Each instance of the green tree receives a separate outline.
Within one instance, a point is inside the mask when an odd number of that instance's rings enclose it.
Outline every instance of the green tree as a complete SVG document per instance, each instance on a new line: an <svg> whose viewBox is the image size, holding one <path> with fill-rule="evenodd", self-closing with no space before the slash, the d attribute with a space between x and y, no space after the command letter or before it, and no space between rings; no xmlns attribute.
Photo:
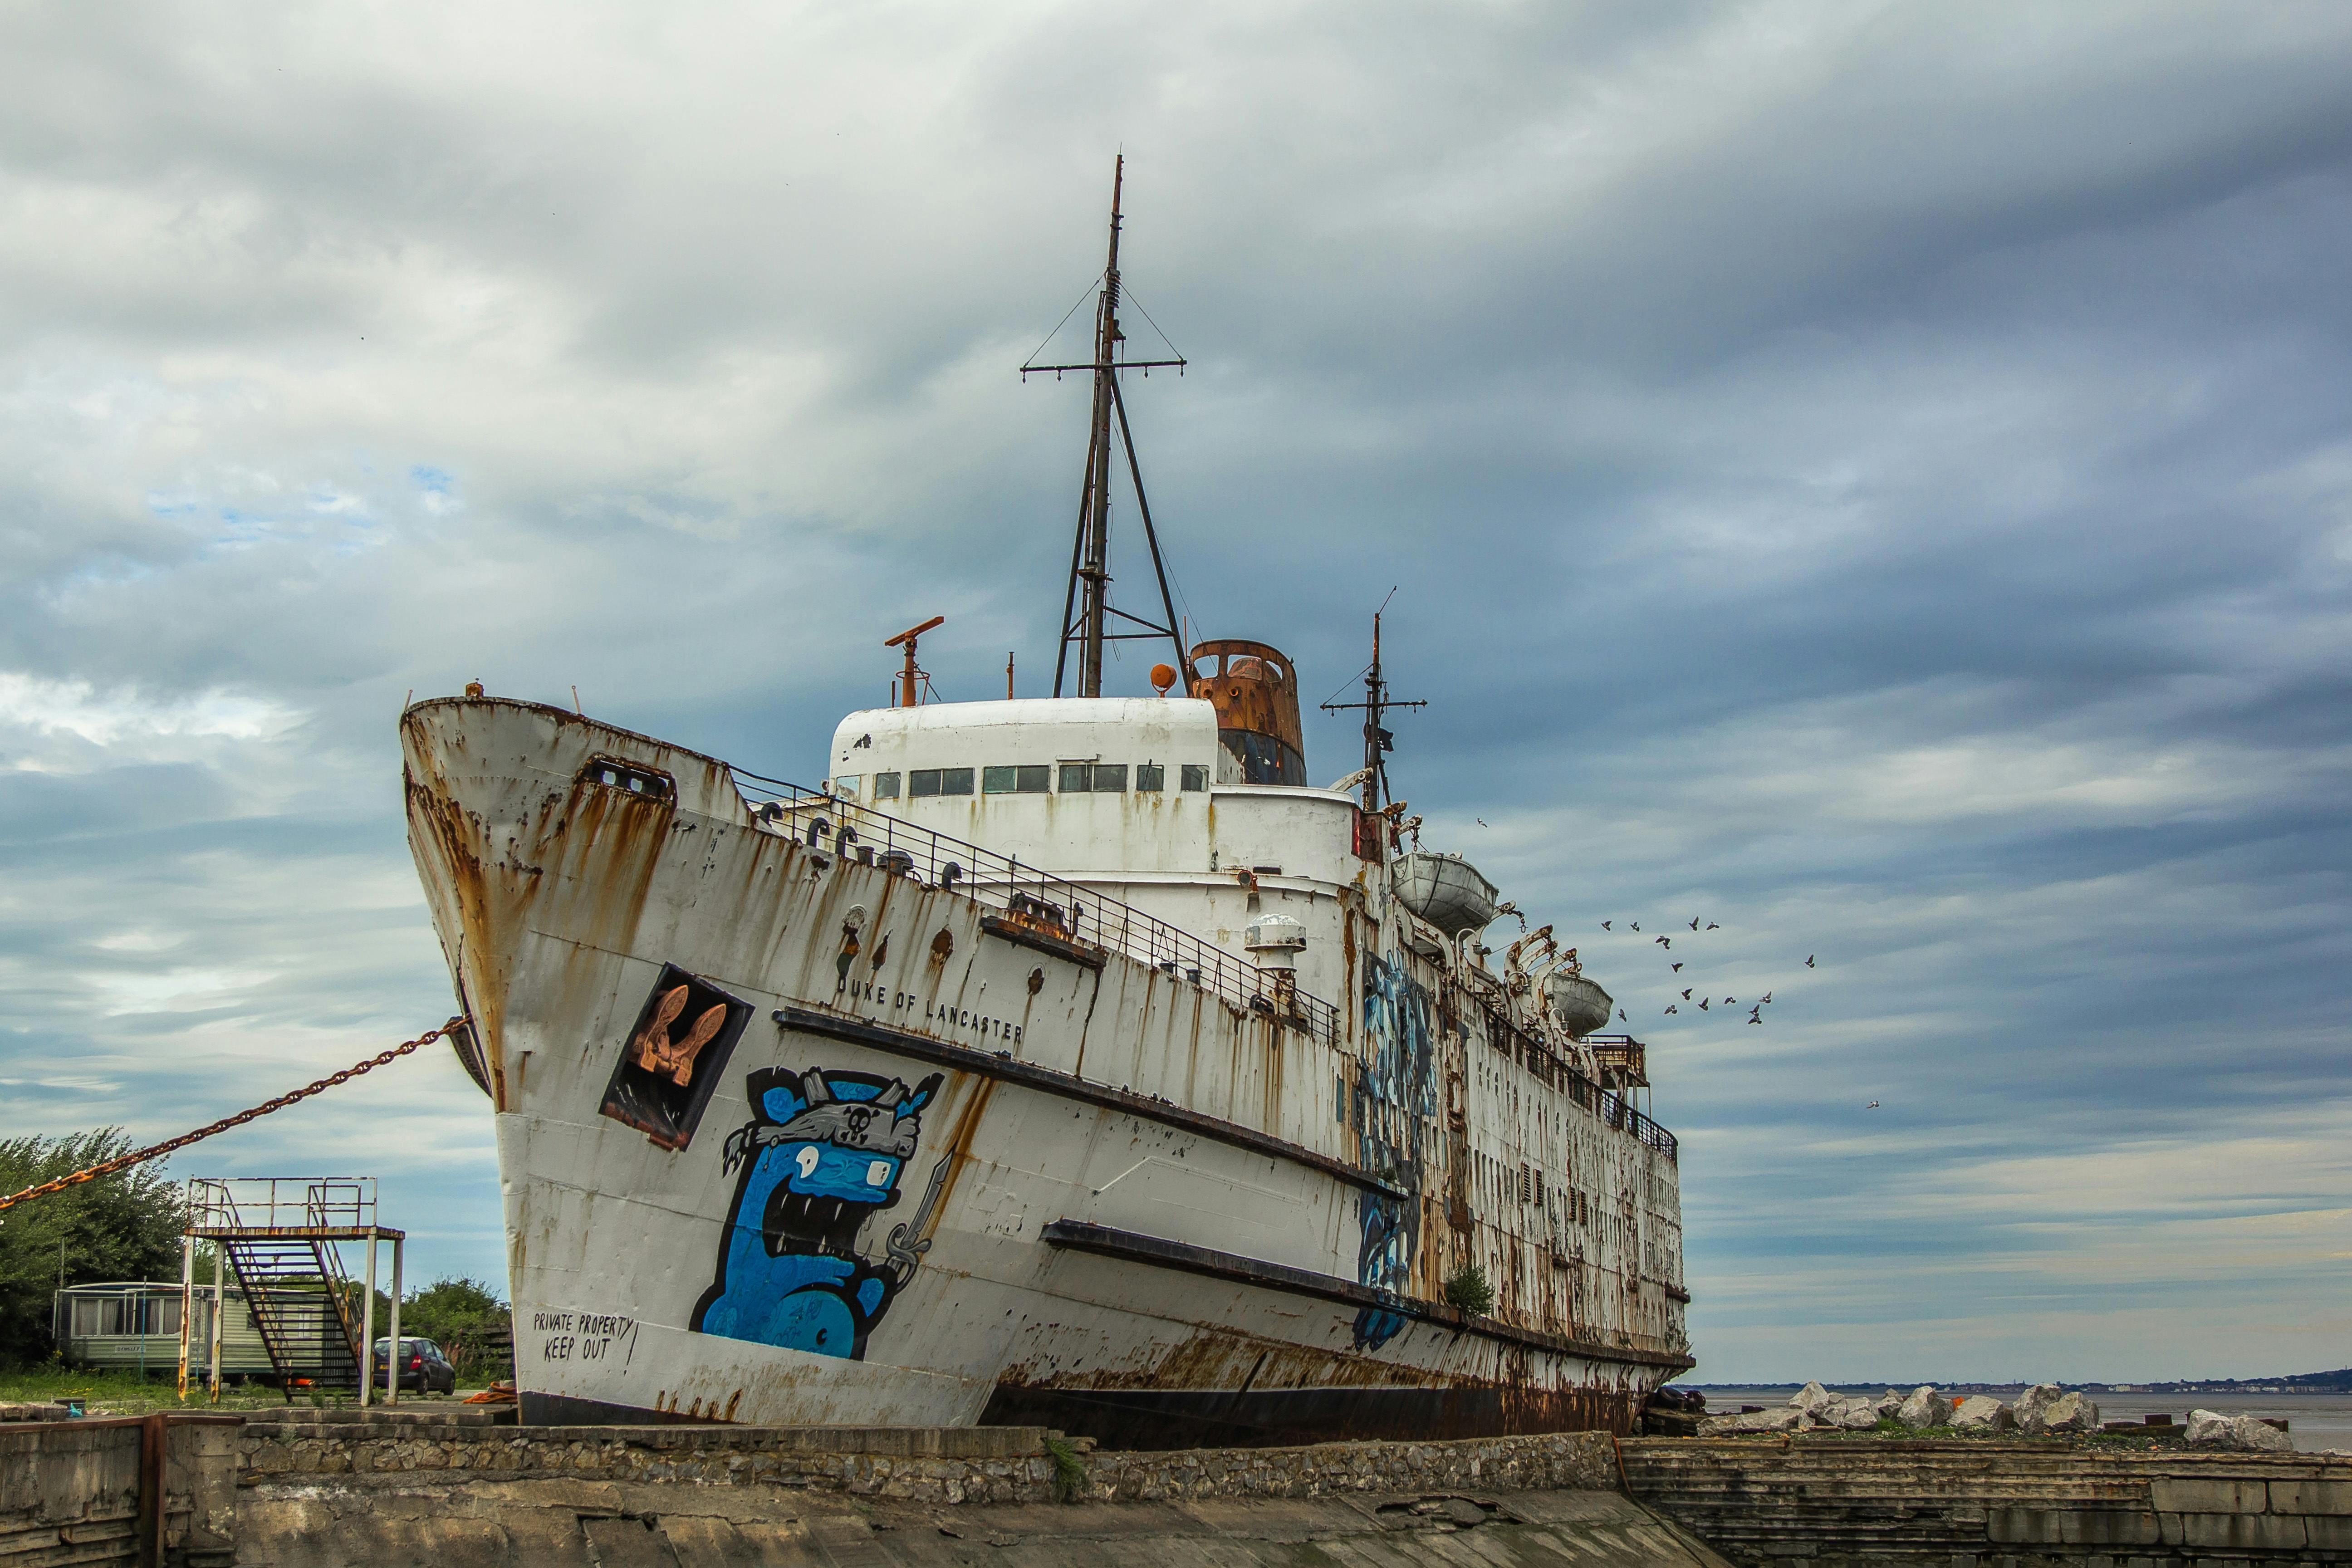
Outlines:
<svg viewBox="0 0 2352 1568"><path fill-rule="evenodd" d="M466 1277L446 1278L403 1296L401 1336L433 1340L447 1354L462 1386L513 1376L510 1310L489 1285ZM381 1289L377 1290L373 1326L379 1339L389 1335L390 1297ZM352 1285L349 1298L356 1321L364 1303L363 1287Z"/></svg>
<svg viewBox="0 0 2352 1568"><path fill-rule="evenodd" d="M433 1340L448 1354L462 1384L512 1376L510 1310L488 1284L460 1277L446 1278L406 1296L403 1304L402 1332Z"/></svg>
<svg viewBox="0 0 2352 1568"><path fill-rule="evenodd" d="M182 1191L154 1166L142 1166L76 1185L0 1212L0 1363L20 1364L53 1354L52 1300L59 1283L73 1284L110 1280L178 1279L184 1200ZM0 1194L12 1193L115 1158L135 1147L122 1129L111 1128L56 1137L29 1136L0 1140Z"/></svg>

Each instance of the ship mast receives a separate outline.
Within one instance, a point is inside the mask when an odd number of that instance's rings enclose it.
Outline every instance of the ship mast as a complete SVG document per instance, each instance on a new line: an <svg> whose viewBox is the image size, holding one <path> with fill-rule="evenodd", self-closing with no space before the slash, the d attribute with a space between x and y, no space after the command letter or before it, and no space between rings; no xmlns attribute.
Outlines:
<svg viewBox="0 0 2352 1568"><path fill-rule="evenodd" d="M1077 697L1100 697L1104 645L1107 641L1166 637L1175 646L1177 665L1189 692L1196 677L1180 631L1119 387L1119 370L1185 366L1184 359L1121 360L1118 349L1126 340L1119 324L1123 153L1115 163L1107 263L1097 302L1093 360L1081 364L1023 364L1022 373L1088 371L1094 379L1085 481L1065 605L1054 692L1062 696L1072 644L1078 646ZM1110 496L1114 466L1111 435L1115 418L1163 604L1164 624L1153 623L1112 606L1109 602ZM1115 632L1108 625L1112 616L1144 629Z"/></svg>
<svg viewBox="0 0 2352 1568"><path fill-rule="evenodd" d="M1118 317L1119 289L1118 250L1122 216L1123 156L1119 154L1115 164L1107 263L1097 313L1095 367L1087 482L1079 525L1084 561L1079 572L1083 599L1079 696L1099 697L1106 614L1108 607L1110 480L1109 430L1113 404L1114 356L1123 337Z"/></svg>
<svg viewBox="0 0 2352 1568"><path fill-rule="evenodd" d="M1393 749L1393 736L1381 722L1387 712L1396 709L1417 710L1428 706L1425 700L1403 700L1391 699L1383 675L1381 645L1381 610L1373 616L1371 660L1364 675L1365 700L1352 703L1326 702L1320 705L1325 711L1360 710L1366 714L1363 728L1366 758L1361 784L1362 811L1369 816L1381 811L1387 791L1384 753Z"/></svg>

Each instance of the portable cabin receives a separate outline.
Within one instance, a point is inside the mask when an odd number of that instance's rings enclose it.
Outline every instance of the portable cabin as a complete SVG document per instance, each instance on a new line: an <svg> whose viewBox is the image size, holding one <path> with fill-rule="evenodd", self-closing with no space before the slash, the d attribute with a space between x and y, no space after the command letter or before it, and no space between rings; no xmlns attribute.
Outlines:
<svg viewBox="0 0 2352 1568"><path fill-rule="evenodd" d="M68 1363L88 1368L177 1376L183 1289L178 1282L123 1281L81 1284L53 1293L53 1331L58 1350ZM220 1365L224 1379L255 1378L273 1380L278 1376L239 1287L226 1286ZM208 1284L196 1288L188 1342L191 1377L208 1376L214 1292ZM332 1307L317 1292L276 1292L281 1300L310 1309L322 1334L328 1328Z"/></svg>

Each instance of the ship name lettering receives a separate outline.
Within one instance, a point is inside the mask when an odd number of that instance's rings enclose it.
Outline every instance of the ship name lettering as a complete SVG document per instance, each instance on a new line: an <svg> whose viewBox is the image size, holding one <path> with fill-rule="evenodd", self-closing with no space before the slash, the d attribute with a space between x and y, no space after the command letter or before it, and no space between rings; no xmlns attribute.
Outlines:
<svg viewBox="0 0 2352 1568"><path fill-rule="evenodd" d="M971 1030L988 1037L1003 1038L1015 1044L1020 1042L1024 1027L1003 1019L987 1016L970 1010L940 1005L926 1004L925 1014L926 1020Z"/></svg>
<svg viewBox="0 0 2352 1568"><path fill-rule="evenodd" d="M870 982L854 983L844 981L836 989L836 994L854 1000L871 1002L890 1012L910 1011L920 1002L924 1020L936 1026L950 1026L1015 1045L1021 1044L1025 1026L965 1009L929 1002L910 992L896 992Z"/></svg>

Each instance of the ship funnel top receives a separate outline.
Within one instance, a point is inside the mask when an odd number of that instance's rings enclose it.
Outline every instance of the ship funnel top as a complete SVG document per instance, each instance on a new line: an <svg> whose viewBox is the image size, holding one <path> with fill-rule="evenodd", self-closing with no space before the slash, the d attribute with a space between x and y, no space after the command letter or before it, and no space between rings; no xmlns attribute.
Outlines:
<svg viewBox="0 0 2352 1568"><path fill-rule="evenodd" d="M1302 730L1295 671L1287 657L1267 644L1243 639L1214 639L1196 644L1189 654L1198 671L1191 694L1208 700L1216 708L1221 742L1240 763L1244 783L1303 785L1307 783L1303 756Z"/></svg>

